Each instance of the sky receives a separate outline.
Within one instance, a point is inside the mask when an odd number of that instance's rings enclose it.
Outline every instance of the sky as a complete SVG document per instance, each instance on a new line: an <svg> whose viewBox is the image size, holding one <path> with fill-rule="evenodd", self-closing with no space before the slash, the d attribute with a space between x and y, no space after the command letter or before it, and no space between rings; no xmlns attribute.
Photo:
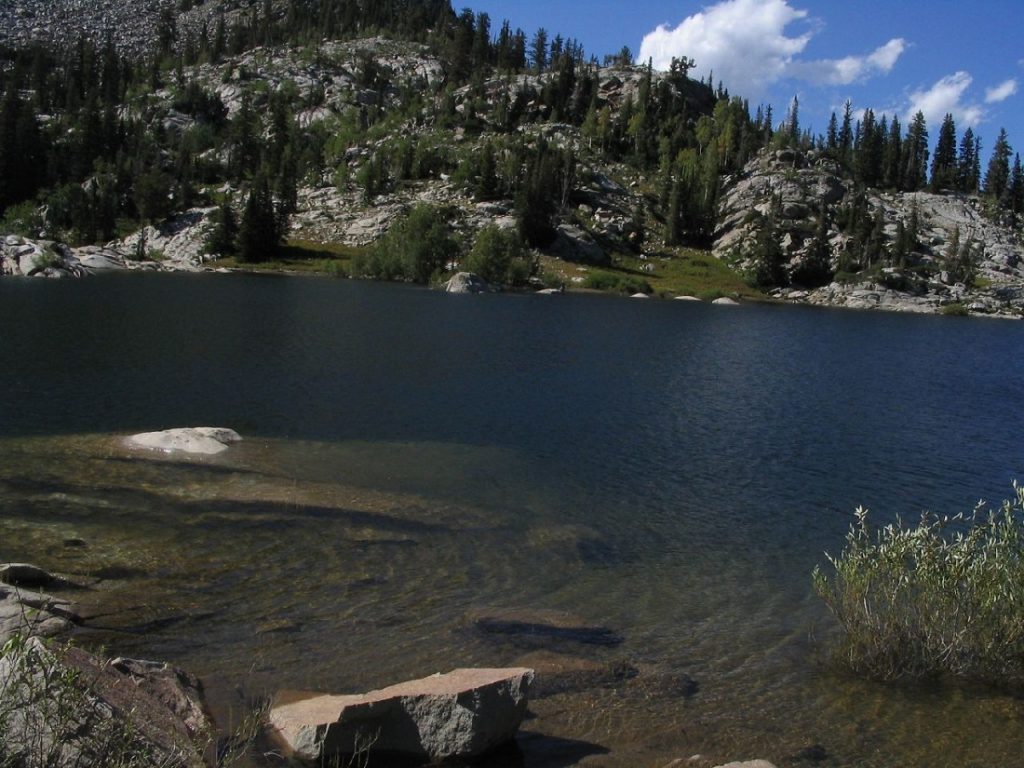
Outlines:
<svg viewBox="0 0 1024 768"><path fill-rule="evenodd" d="M799 100L799 124L817 134L825 132L831 112L841 116L844 103L850 99L856 116L869 106L877 115L898 116L904 127L919 109L925 116L933 144L945 113L953 114L959 138L969 125L981 138L985 156L1003 127L1013 148L1024 153L1024 44L1021 0L981 0L972 4L957 0L884 0L721 0L717 2L670 0L453 0L453 7L488 13L495 33L505 18L531 36L539 28L576 39L599 60L628 46L639 63L651 60L656 69L666 69L672 57L686 55L697 63L690 77L713 77L730 91L749 100L752 113L758 104L771 104L777 121L782 119L795 95Z"/></svg>

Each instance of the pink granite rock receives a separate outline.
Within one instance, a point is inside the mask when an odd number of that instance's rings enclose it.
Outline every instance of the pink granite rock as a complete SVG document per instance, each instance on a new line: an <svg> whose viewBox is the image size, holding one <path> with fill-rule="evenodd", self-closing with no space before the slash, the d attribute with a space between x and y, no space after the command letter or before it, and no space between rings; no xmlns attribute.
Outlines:
<svg viewBox="0 0 1024 768"><path fill-rule="evenodd" d="M533 679L533 670L525 668L467 668L406 682L364 694L346 695L281 694L269 717L272 730L296 758L319 761L362 751L422 756L434 760L452 757L471 757L481 755L514 738L526 711L529 688Z"/></svg>

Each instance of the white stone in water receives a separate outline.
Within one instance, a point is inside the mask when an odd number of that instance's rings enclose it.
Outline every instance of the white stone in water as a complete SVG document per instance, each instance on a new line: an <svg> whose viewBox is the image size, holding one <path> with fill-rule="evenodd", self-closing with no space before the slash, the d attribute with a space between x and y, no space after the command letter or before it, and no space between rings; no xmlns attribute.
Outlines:
<svg viewBox="0 0 1024 768"><path fill-rule="evenodd" d="M163 431L136 434L128 438L128 443L131 447L151 449L169 453L176 452L204 455L213 455L223 452L230 444L241 441L241 436L233 430L227 428L205 427L171 429Z"/></svg>

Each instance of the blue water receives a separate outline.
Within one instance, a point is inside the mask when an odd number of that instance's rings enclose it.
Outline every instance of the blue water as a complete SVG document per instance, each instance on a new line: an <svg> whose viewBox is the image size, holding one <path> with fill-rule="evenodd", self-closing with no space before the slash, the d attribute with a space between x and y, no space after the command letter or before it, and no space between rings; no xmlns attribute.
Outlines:
<svg viewBox="0 0 1024 768"><path fill-rule="evenodd" d="M616 653L663 674L685 672L701 680L701 694L686 702L654 696L656 716L635 707L652 700L649 689L617 691L633 708L605 724L593 710L617 711L605 691L579 694L549 711L538 701L539 733L602 746L607 764L628 765L702 751L726 757L767 756L785 763L804 737L827 743L834 764L922 765L951 754L948 742L911 733L934 712L993 720L988 696L893 690L844 679L818 660L829 623L808 589L810 569L839 547L857 504L869 507L878 523L930 509L950 513L1008 496L1012 479L1023 478L1024 325L1014 322L762 306L727 307L594 296L453 296L409 287L287 277L126 275L68 282L0 281L0 554L49 560L54 566L87 568L45 542L47 522L97 541L92 556L130 561L177 611L212 600L220 614L186 643L179 628L128 635L119 642L227 678L245 673L257 651L265 661L257 682L270 688L385 684L451 657L509 664L516 654L452 629L470 608L504 603L571 610L620 630L628 640ZM218 491L209 466L171 466L137 477L126 460L77 463L96 438L199 423L233 427L247 438L235 464L220 467L234 485ZM396 510L415 545L370 547L335 517L343 487L374 495L372 509ZM1023 754L1020 736L993 729L956 739L961 763ZM285 515L281 504L261 504L269 481L295 487L294 506L319 512L260 527L261 515ZM277 611L302 627L281 642L251 627ZM327 645L360 669L295 666ZM291 597L255 595L287 572ZM544 765L545 749L525 742L526 765ZM1024 719L1018 705L999 699L1005 717ZM207 572L201 590L185 586L198 568ZM122 601L141 585L118 585Z"/></svg>

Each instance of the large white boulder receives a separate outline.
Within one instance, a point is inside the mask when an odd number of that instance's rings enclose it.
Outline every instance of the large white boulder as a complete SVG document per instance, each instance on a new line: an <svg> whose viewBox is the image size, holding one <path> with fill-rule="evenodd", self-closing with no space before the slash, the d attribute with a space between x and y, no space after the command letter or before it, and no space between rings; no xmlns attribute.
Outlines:
<svg viewBox="0 0 1024 768"><path fill-rule="evenodd" d="M534 676L533 670L526 668L467 668L406 682L364 694L350 695L314 695L294 700L295 696L282 696L270 712L269 721L272 731L294 757L319 763L368 749L371 762L374 754L408 755L438 760L479 756L513 739L526 712L528 692Z"/></svg>
<svg viewBox="0 0 1024 768"><path fill-rule="evenodd" d="M462 294L469 293L479 293L486 292L489 288L487 283L480 277L474 273L468 272L457 272L445 285L445 290L449 293L458 293Z"/></svg>
<svg viewBox="0 0 1024 768"><path fill-rule="evenodd" d="M177 452L202 455L213 455L223 452L230 445L242 440L238 433L228 428L206 427L191 427L136 434L128 438L128 444L132 447L156 450L168 453Z"/></svg>

